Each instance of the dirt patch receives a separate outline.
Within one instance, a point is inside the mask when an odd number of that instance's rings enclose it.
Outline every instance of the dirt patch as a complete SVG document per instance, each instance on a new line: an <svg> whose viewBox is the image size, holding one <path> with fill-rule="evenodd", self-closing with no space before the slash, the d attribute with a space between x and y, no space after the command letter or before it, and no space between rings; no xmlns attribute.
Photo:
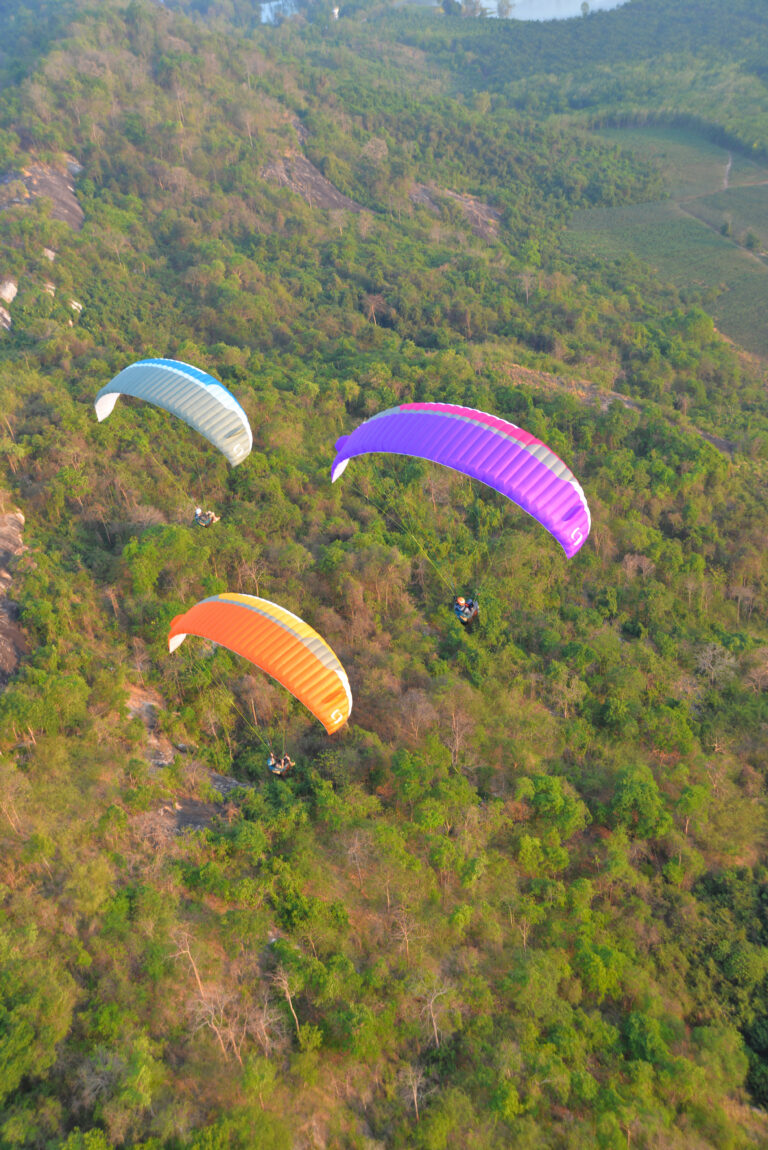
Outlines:
<svg viewBox="0 0 768 1150"><path fill-rule="evenodd" d="M208 771L208 775L211 786L221 795L225 798L235 790L240 788L249 789L253 789L253 784L241 781L231 777L222 775L212 771Z"/></svg>
<svg viewBox="0 0 768 1150"><path fill-rule="evenodd" d="M169 765L174 759L175 752L170 740L157 730L157 711L164 709L164 702L157 692L131 684L129 688L127 708L132 717L140 718L147 732L147 757L155 766L162 767Z"/></svg>
<svg viewBox="0 0 768 1150"><path fill-rule="evenodd" d="M156 847L166 845L178 834L210 828L220 819L230 819L236 809L231 803L211 801L186 796L167 800L158 809L141 813L132 820L139 838ZM190 755L192 747L172 744L168 738L158 731L157 713L165 707L162 697L154 689L130 685L126 707L130 714L140 719L146 730L146 756L152 764L151 774L156 778L162 777L162 770L173 762L176 754ZM237 788L251 786L231 777L218 774L189 756L186 766L187 783L192 791L205 781L225 799Z"/></svg>
<svg viewBox="0 0 768 1150"><path fill-rule="evenodd" d="M24 548L22 536L24 517L19 511L0 515L0 689L5 686L15 672L22 657L27 651L27 642L18 624L19 612L18 606L6 596L12 580L11 569L13 560L23 552Z"/></svg>
<svg viewBox="0 0 768 1150"><path fill-rule="evenodd" d="M186 796L167 801L157 810L145 812L136 818L135 824L140 836L158 843L167 842L176 836L189 831L196 831L210 828L220 821L229 822L237 811L237 807L230 802L209 801ZM224 797L236 788L251 786L228 777L219 775L205 768L200 768L214 789Z"/></svg>
<svg viewBox="0 0 768 1150"><path fill-rule="evenodd" d="M300 154L292 154L273 161L262 170L262 176L266 179L286 187L303 198L312 207L327 210L344 210L356 213L363 211L361 206L341 193L306 157Z"/></svg>
<svg viewBox="0 0 768 1150"><path fill-rule="evenodd" d="M458 193L451 190L417 183L410 191L409 197L414 204L424 207L434 212L440 212L440 199L446 199L455 203L460 207L472 232L477 236L491 243L498 238L501 212L468 193Z"/></svg>
<svg viewBox="0 0 768 1150"><path fill-rule="evenodd" d="M135 818L134 825L140 837L158 845L168 842L176 836L189 831L196 831L211 827L224 813L222 805L191 798L182 799L165 803L159 810L145 812Z"/></svg>
<svg viewBox="0 0 768 1150"><path fill-rule="evenodd" d="M74 194L73 173L80 169L75 160L70 160L64 170L40 163L34 163L19 172L11 172L0 175L0 211L41 196L52 200L51 216L62 221L78 232L82 228L84 213Z"/></svg>

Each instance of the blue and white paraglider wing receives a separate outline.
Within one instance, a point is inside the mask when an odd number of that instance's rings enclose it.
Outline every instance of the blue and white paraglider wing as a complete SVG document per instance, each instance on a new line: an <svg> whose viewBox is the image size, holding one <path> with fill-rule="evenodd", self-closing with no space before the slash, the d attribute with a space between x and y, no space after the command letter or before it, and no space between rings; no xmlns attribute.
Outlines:
<svg viewBox="0 0 768 1150"><path fill-rule="evenodd" d="M136 362L125 368L98 392L95 401L96 414L99 421L106 419L112 412L119 395L124 394L145 400L174 414L206 438L223 453L232 465L240 464L252 450L252 434L246 413L235 397L214 377L184 362L168 359L149 359Z"/></svg>

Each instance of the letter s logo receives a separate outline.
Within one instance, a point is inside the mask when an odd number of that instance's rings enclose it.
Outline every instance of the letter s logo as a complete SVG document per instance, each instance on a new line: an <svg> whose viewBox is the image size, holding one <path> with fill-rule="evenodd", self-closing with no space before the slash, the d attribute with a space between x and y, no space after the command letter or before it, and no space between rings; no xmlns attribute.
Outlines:
<svg viewBox="0 0 768 1150"><path fill-rule="evenodd" d="M344 721L344 716L340 710L336 709L331 713L330 718L334 726L338 725Z"/></svg>
<svg viewBox="0 0 768 1150"><path fill-rule="evenodd" d="M577 543L581 543L584 537L580 529L576 526L570 536L571 540Z"/></svg>

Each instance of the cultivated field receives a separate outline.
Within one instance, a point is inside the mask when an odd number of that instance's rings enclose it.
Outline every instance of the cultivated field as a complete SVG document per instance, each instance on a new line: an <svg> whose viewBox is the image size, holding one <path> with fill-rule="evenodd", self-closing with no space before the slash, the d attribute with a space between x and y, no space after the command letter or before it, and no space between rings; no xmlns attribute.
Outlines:
<svg viewBox="0 0 768 1150"><path fill-rule="evenodd" d="M768 357L768 324L764 321L768 308L768 170L745 157L738 156L694 134L670 129L622 129L599 133L614 142L638 150L658 163L665 175L670 195L666 201L618 209L601 209L577 213L563 241L567 249L580 254L593 253L618 259L631 253L653 266L664 277L684 292L699 296L722 332L748 350ZM748 251L745 245L751 232L757 242L757 251ZM728 224L728 235L721 231Z"/></svg>
<svg viewBox="0 0 768 1150"><path fill-rule="evenodd" d="M728 226L729 234L742 245L751 231L757 239L759 252L768 254L768 183L734 188L713 195L700 197L685 205L686 209L713 228L719 230L724 226Z"/></svg>
<svg viewBox="0 0 768 1150"><path fill-rule="evenodd" d="M703 195L722 190L726 185L731 188L768 181L768 168L712 142L697 133L680 129L655 127L601 130L598 135L624 148L631 149L654 161L664 172L671 198L677 200Z"/></svg>

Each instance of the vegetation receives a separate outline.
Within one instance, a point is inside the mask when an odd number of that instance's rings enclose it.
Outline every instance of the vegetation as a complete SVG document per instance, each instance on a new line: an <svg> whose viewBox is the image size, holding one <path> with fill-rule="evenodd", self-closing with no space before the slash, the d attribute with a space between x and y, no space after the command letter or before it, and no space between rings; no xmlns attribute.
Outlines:
<svg viewBox="0 0 768 1150"><path fill-rule="evenodd" d="M559 52L584 59L661 9L649 0L563 28L490 28L486 22L356 8L335 22L321 5L276 29L258 25L251 4L29 1L2 5L0 143L6 172L76 157L84 227L75 234L38 198L0 213L1 274L19 285L0 344L0 463L6 494L26 515L26 546L12 579L31 653L0 697L0 1146L66 1150L333 1147L748 1147L768 1138L768 880L764 852L768 674L765 366L717 336L704 291L682 290L635 255L606 259L589 246L567 253L562 239L575 211L643 212L664 193L655 161L511 98L499 77L505 60L536 90ZM418 461L361 458L331 487L333 440L377 409L404 400L451 400L498 412L546 441L576 470L593 510L591 542L569 563L541 528L489 491ZM192 639L168 655L168 623L195 600L226 589L264 594L297 612L326 636L349 672L355 701L350 729L331 740L285 692L227 651ZM237 469L163 411L123 399L101 426L91 408L96 390L131 359L172 355L212 371L238 395L254 427L254 452ZM664 41L702 63L757 33L742 4L728 11L727 37L700 0L673 8ZM360 210L320 210L274 179L275 164L300 149ZM450 586L480 591L482 626L466 635L449 610ZM284 781L267 777L265 742L288 747L298 766ZM741 139L764 131L757 104L727 129ZM198 810L200 827L174 835L176 805ZM198 501L222 515L208 532L190 525ZM243 784L220 800L212 771ZM480 228L471 203L495 209Z"/></svg>
<svg viewBox="0 0 768 1150"><path fill-rule="evenodd" d="M572 251L597 252L621 260L628 249L647 261L686 294L697 292L721 331L747 349L762 355L768 353L768 337L761 319L768 295L768 229L763 202L768 169L707 141L700 134L673 129L617 129L607 133L609 138L651 156L662 166L670 197L657 202L616 209L599 209L575 214L563 244Z"/></svg>

